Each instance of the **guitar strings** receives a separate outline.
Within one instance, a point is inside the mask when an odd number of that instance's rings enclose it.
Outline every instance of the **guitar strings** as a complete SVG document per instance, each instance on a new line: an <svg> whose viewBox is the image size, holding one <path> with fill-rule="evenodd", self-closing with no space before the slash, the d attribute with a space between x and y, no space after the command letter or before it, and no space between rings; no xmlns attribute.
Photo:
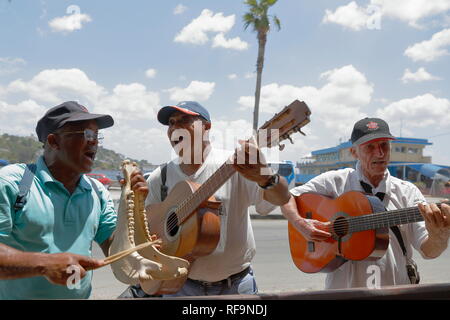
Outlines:
<svg viewBox="0 0 450 320"><path fill-rule="evenodd" d="M408 208L390 211L388 212L381 212L359 216L342 218L345 221L336 221L326 228L330 231L332 230L336 233L347 231L352 231L350 233L367 230L374 229L379 226L379 223L383 228L387 222L388 226L392 222L399 224L415 222L424 220L417 206L412 208ZM440 203L436 205L440 208L441 204ZM448 201L443 203L449 203Z"/></svg>
<svg viewBox="0 0 450 320"><path fill-rule="evenodd" d="M358 227L373 226L379 224L388 223L392 221L409 222L410 217L414 219L414 220L410 222L416 222L415 218L421 217L419 210L407 210L409 211L400 212L400 215L396 214L390 214L386 215L386 212L370 214L362 216L351 217L345 218L345 221L337 221L332 224L332 227L338 227L333 229L337 230L354 229ZM410 216L411 213L415 215Z"/></svg>
<svg viewBox="0 0 450 320"><path fill-rule="evenodd" d="M227 179L235 172L234 168L230 165L229 166L228 160L222 164L220 168L215 172L213 174L207 181L210 181L210 183L204 183L192 194L181 203L174 212L175 214L168 219L167 224L167 228L169 232L171 232L182 224L187 216L188 216L199 207L201 203L194 205L192 203L194 198L209 198L213 194L220 188L223 183L213 182ZM205 197L205 187L207 195Z"/></svg>

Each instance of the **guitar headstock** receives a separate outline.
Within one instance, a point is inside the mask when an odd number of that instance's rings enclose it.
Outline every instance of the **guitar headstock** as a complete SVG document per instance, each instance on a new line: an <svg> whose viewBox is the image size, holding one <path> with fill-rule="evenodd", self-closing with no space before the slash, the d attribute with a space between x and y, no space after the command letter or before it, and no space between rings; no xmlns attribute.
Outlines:
<svg viewBox="0 0 450 320"><path fill-rule="evenodd" d="M291 134L298 132L305 135L301 130L301 128L308 124L310 120L311 111L304 101L295 100L280 112L275 114L271 119L264 123L260 128L258 134L258 143L259 147L272 147L279 144L281 151L285 146L280 144L280 142L287 139L292 143Z"/></svg>

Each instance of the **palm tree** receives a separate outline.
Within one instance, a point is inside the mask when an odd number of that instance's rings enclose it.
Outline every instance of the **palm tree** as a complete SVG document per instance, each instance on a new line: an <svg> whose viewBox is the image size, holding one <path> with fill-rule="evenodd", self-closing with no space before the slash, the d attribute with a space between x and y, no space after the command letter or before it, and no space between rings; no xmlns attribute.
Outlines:
<svg viewBox="0 0 450 320"><path fill-rule="evenodd" d="M245 4L249 6L250 11L243 16L244 25L244 29L246 29L251 25L257 34L258 44L257 71L257 76L255 94L254 114L253 121L253 129L257 131L258 125L259 108L261 85L262 73L264 62L265 47L267 39L267 35L271 26L269 20L270 16L279 31L281 27L280 20L275 16L268 15L269 8L275 4L279 0L245 0Z"/></svg>

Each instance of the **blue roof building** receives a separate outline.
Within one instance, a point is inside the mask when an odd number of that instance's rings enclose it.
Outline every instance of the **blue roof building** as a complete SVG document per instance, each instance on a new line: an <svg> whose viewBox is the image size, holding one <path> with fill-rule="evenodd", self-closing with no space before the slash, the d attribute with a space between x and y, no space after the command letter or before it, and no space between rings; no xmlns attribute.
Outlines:
<svg viewBox="0 0 450 320"><path fill-rule="evenodd" d="M423 152L425 147L433 144L426 139L408 138L399 137L391 141L391 160L388 169L392 175L400 178L414 182L421 181L428 185L432 183L426 180L434 179L441 176L443 180L450 180L450 166L432 164L430 156L424 156ZM350 152L351 142L348 141L333 147L313 151L310 158L305 158L296 164L300 172L296 178L296 185L305 183L314 177L326 171L350 167L354 168L357 162L352 156Z"/></svg>

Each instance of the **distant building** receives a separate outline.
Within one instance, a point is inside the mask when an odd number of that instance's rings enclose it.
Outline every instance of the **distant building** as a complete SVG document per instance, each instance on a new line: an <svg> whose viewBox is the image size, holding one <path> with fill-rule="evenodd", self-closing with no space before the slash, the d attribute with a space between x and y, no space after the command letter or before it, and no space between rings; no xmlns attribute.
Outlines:
<svg viewBox="0 0 450 320"><path fill-rule="evenodd" d="M392 175L400 178L414 182L423 182L425 188L431 188L434 180L439 177L442 180L450 180L450 166L431 164L432 160L430 156L424 156L424 148L428 145L433 145L426 139L422 139L398 137L391 141L391 159L388 169ZM296 178L296 184L299 185L305 183L314 177L327 171L350 167L354 168L357 162L350 153L351 142L345 142L334 147L313 151L310 157L301 159L297 164L299 172Z"/></svg>

